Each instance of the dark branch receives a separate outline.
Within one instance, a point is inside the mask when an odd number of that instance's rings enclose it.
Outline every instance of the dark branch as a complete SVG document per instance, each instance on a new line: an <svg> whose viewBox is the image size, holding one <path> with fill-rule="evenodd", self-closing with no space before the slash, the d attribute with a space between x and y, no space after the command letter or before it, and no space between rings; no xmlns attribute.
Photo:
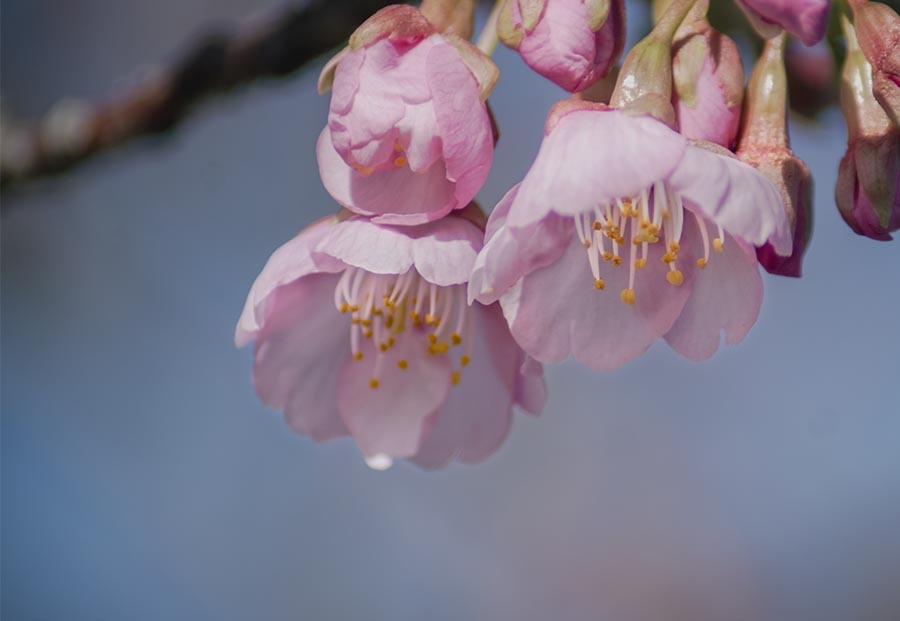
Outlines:
<svg viewBox="0 0 900 621"><path fill-rule="evenodd" d="M177 127L195 107L212 97L262 78L289 75L314 59L342 44L359 24L389 1L381 0L312 0L301 7L289 9L269 22L245 27L233 33L211 33L202 38L174 66L143 79L129 91L93 105L62 101L38 124L22 126L10 124L4 119L0 181L3 191L24 181L69 170L97 154L142 136L165 133Z"/></svg>

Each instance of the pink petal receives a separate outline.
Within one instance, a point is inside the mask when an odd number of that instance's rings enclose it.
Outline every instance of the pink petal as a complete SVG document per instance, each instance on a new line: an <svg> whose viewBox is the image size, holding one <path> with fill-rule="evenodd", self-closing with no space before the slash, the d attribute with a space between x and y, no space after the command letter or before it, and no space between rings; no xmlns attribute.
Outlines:
<svg viewBox="0 0 900 621"><path fill-rule="evenodd" d="M543 373L543 366L530 356L525 355L519 373L519 381L516 391L515 402L527 413L535 416L541 413L546 405L548 396L546 384Z"/></svg>
<svg viewBox="0 0 900 621"><path fill-rule="evenodd" d="M450 216L437 221L417 226L403 227L384 226L363 218L354 218L340 223L316 246L315 257L321 255L376 274L403 274L413 266L426 281L442 286L465 283L468 279L477 253L481 246L483 234L479 228L464 218Z"/></svg>
<svg viewBox="0 0 900 621"><path fill-rule="evenodd" d="M363 359L357 362L348 356L340 376L337 405L344 422L365 455L385 454L395 457L409 457L418 451L428 415L436 410L446 401L450 385L451 364L446 355L429 355L426 350L427 342L423 330L412 329L397 337L395 346L385 354L376 355L376 349L368 339L362 347ZM375 365L379 355L378 388L372 389L369 382L376 374ZM401 359L409 361L406 369L400 369L396 363Z"/></svg>
<svg viewBox="0 0 900 621"><path fill-rule="evenodd" d="M451 387L448 400L433 416L432 424L419 451L411 461L430 469L443 467L453 460L473 464L484 460L498 449L508 434L511 425L513 401L516 395L523 354L513 340L497 305L486 306L474 305L471 316L477 323L473 341L472 364L462 369L461 384Z"/></svg>
<svg viewBox="0 0 900 621"><path fill-rule="evenodd" d="M615 267L610 263L601 263L601 276L605 281L605 290L595 290L585 250L574 237L565 252L555 263L525 276L519 285L500 299L513 336L526 352L541 362L559 362L572 355L580 362L596 370L613 370L644 353L654 341L671 328L685 304L693 284L695 259L690 247L682 246L677 267L684 273L684 283L677 287L668 284L665 276L666 266L661 260L661 244L651 244L646 267L637 272L635 282L636 302L634 306L624 305L619 296L628 283L628 258L624 259L621 266Z"/></svg>
<svg viewBox="0 0 900 621"><path fill-rule="evenodd" d="M763 296L763 285L753 248L726 234L723 253L712 253L706 267L696 272L692 293L678 319L665 336L668 343L675 351L692 360L699 361L710 357L717 351L723 330L727 345L740 343L755 323L761 307ZM697 248L702 248L702 240L695 218L688 216L685 223L682 244Z"/></svg>
<svg viewBox="0 0 900 621"><path fill-rule="evenodd" d="M769 240L779 254L786 256L791 253L792 239L790 227L780 194L775 186L763 175L751 166L737 159L692 145L687 149L681 162L670 178L670 186L689 202L694 210L732 234L756 246L761 246Z"/></svg>
<svg viewBox="0 0 900 621"><path fill-rule="evenodd" d="M587 87L600 77L595 65L598 37L590 28L588 11L582 0L551 0L546 3L542 17L532 32L525 35L518 50L525 62L535 71L571 93ZM517 2L512 4L517 9Z"/></svg>
<svg viewBox="0 0 900 621"><path fill-rule="evenodd" d="M695 106L691 106L679 97L675 99L675 108L680 132L688 138L709 141L729 149L734 142L740 120L741 110L740 105L730 108L716 72L711 56L707 55L696 84Z"/></svg>
<svg viewBox="0 0 900 621"><path fill-rule="evenodd" d="M487 227L487 242L476 259L469 281L469 301L476 299L486 304L495 302L522 277L557 260L569 243L573 233L572 219L551 214L541 221L521 229L514 229L504 226L510 208L517 194L519 186L515 186L503 198L491 214Z"/></svg>
<svg viewBox="0 0 900 621"><path fill-rule="evenodd" d="M320 176L327 191L339 204L361 215L374 216L381 222L406 225L419 224L440 218L459 206L454 195L455 184L447 180L443 164L438 161L425 172L415 173L405 166L364 176L346 164L334 149L327 129L320 134L317 146L317 153Z"/></svg>
<svg viewBox="0 0 900 621"><path fill-rule="evenodd" d="M255 338L256 334L261 328L270 312L269 305L269 298L276 288L290 283L308 274L319 272L335 272L341 270L342 266L326 259L315 261L312 256L312 251L321 240L329 234L336 222L335 218L327 217L312 224L274 252L252 286L235 330L235 342L237 347L243 347Z"/></svg>
<svg viewBox="0 0 900 621"><path fill-rule="evenodd" d="M407 158L410 169L415 172L424 171L435 163L441 156L441 140L438 134L438 128L433 105L429 102L424 103L407 105L405 115L398 126L398 138Z"/></svg>
<svg viewBox="0 0 900 621"><path fill-rule="evenodd" d="M346 318L336 311L332 302L332 295L338 279L336 274L311 274L275 289L271 296L266 319L256 338L253 381L261 401L270 407L284 410L288 422L297 431L319 442L348 434L338 413L336 402L341 368L349 355L349 330Z"/></svg>
<svg viewBox="0 0 900 621"><path fill-rule="evenodd" d="M629 116L617 110L575 110L564 115L545 138L535 161L522 183L517 197L508 215L508 225L520 228L536 223L552 211L562 215L573 215L592 211L596 207L617 198L629 198L648 188L655 182L665 179L677 166L687 148L685 139L662 123L648 116Z"/></svg>
<svg viewBox="0 0 900 621"><path fill-rule="evenodd" d="M739 0L739 5L746 10L751 10L766 22L780 26L809 46L815 44L824 37L827 25L829 4L828 0Z"/></svg>
<svg viewBox="0 0 900 621"><path fill-rule="evenodd" d="M486 180L492 161L494 144L490 120L486 107L481 101L478 83L454 47L447 44L432 47L427 59L427 73L437 124L442 142L447 178L456 182L456 207L463 207L470 202Z"/></svg>

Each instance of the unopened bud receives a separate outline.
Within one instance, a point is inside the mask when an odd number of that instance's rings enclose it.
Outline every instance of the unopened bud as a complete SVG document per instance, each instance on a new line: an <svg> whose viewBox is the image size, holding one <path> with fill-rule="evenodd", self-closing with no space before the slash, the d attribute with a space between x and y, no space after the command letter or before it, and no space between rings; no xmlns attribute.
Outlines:
<svg viewBox="0 0 900 621"><path fill-rule="evenodd" d="M848 129L848 147L839 167L835 196L840 213L849 226L857 233L878 240L891 240L890 232L900 229L900 128L893 124L886 113L873 96L873 71L849 22L844 18L843 24L847 41L847 55L842 74L841 92L842 106Z"/></svg>
<svg viewBox="0 0 900 621"><path fill-rule="evenodd" d="M498 36L505 45L518 51L523 59L533 70L570 92L579 92L589 87L608 73L615 64L624 47L625 27L625 15L624 0L505 0L498 18Z"/></svg>
<svg viewBox="0 0 900 621"><path fill-rule="evenodd" d="M803 257L812 233L812 210L813 180L807 165L791 151L787 125L787 82L784 60L785 35L782 34L768 41L750 76L745 99L744 114L737 152L738 158L753 166L762 173L778 188L793 234L793 249L791 255L786 257L779 256L769 244L757 249L759 263L770 273L795 277L801 276Z"/></svg>
<svg viewBox="0 0 900 621"><path fill-rule="evenodd" d="M737 0L738 4L759 34L767 39L777 36L783 29L807 45L813 45L823 38L827 29L829 0Z"/></svg>

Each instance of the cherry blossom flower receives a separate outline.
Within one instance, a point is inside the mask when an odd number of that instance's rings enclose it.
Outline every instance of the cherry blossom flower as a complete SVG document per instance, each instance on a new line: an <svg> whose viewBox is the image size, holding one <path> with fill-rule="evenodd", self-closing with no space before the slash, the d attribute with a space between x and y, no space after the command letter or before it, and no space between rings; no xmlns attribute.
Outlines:
<svg viewBox="0 0 900 621"><path fill-rule="evenodd" d="M538 73L570 92L582 91L604 76L615 64L623 49L625 34L625 15L624 0L505 0L498 23L498 35L505 45L517 50L528 66Z"/></svg>
<svg viewBox="0 0 900 621"><path fill-rule="evenodd" d="M546 400L541 367L514 343L497 305L466 304L466 283L484 234L465 211L438 221L399 229L353 215L347 219L329 218L309 227L274 253L252 287L235 333L238 347L255 339L253 381L263 403L284 411L290 426L317 441L351 435L372 467L385 467L395 458L408 458L426 468L439 468L453 460L476 463L494 453L509 433L514 403L536 415Z"/></svg>
<svg viewBox="0 0 900 621"><path fill-rule="evenodd" d="M672 348L691 359L705 359L717 350L723 329L728 344L740 342L756 320L763 295L754 248L769 241L780 255L791 254L791 232L777 188L756 170L713 145L691 142L655 118L598 104L571 101L558 103L549 116L543 145L522 183L507 194L490 217L485 248L479 254L469 286L469 296L488 304L499 299L514 337L524 350L541 362L560 361L570 355L596 370L611 370L642 354L658 338L664 336Z"/></svg>
<svg viewBox="0 0 900 621"><path fill-rule="evenodd" d="M325 187L337 202L358 214L374 216L382 223L417 224L440 218L455 209L465 208L484 183L492 163L494 140L492 123L485 101L499 73L489 58L467 41L451 33L442 34L415 8L396 4L379 11L355 32L348 47L324 70L321 85L333 89L327 128L320 134L317 149L320 174Z"/></svg>

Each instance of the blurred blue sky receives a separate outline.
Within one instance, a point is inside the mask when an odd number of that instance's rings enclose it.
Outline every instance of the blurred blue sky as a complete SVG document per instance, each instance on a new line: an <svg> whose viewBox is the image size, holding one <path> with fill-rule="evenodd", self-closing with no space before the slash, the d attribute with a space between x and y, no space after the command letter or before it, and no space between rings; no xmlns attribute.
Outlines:
<svg viewBox="0 0 900 621"><path fill-rule="evenodd" d="M641 359L612 374L593 374L570 362L547 369L551 401L540 419L519 418L504 449L482 466L426 473L403 463L385 473L368 471L349 440L320 446L291 433L278 414L259 405L250 382L250 352L233 350L232 330L250 284L271 251L310 221L335 209L317 178L313 143L325 120L328 100L315 94L315 69L287 81L266 83L205 108L174 137L135 145L4 200L2 247L2 617L17 620L345 619L634 620L884 620L900 618L900 334L900 242L878 243L854 236L838 217L831 194L845 137L838 110L829 111L818 125L793 123L794 147L817 177L816 229L802 281L765 277L766 299L760 320L745 342L701 364L689 363L659 344ZM279 5L245 0L114 1L4 0L2 28L3 103L36 117L62 94L97 98L128 82L143 62L167 59L197 31ZM527 71L515 55L501 48L495 57L504 73L492 101L502 132L492 176L480 196L488 207L522 176L536 152L546 110L563 93Z"/></svg>

